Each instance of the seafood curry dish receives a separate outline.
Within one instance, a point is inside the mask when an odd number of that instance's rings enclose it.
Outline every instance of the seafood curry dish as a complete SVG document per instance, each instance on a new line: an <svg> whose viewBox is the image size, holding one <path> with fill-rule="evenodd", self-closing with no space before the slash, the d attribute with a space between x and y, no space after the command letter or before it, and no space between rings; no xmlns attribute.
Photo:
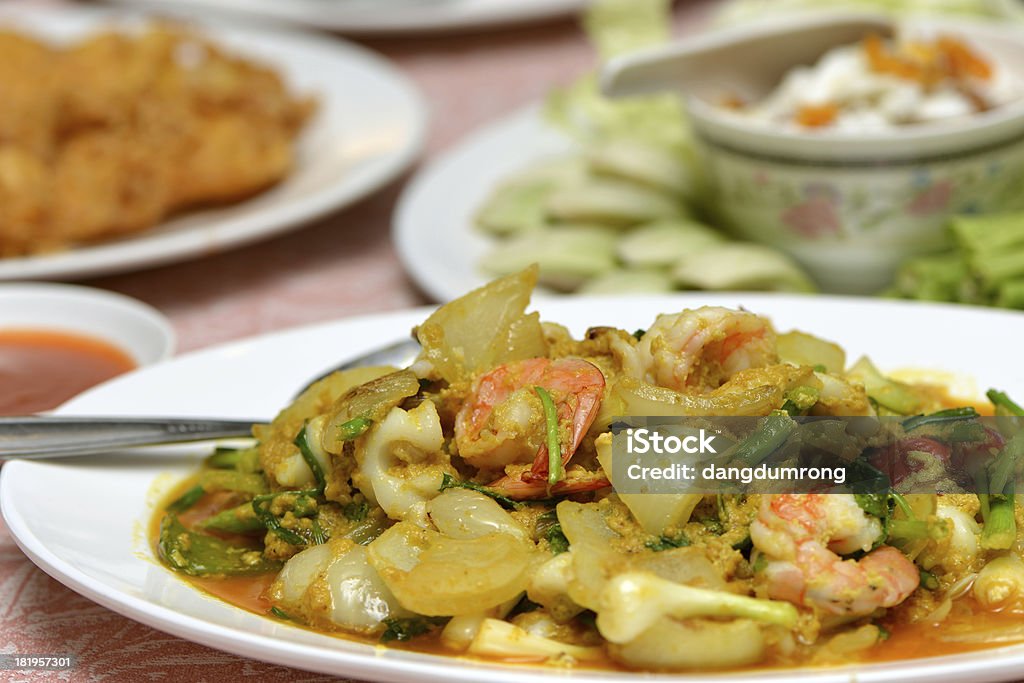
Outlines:
<svg viewBox="0 0 1024 683"><path fill-rule="evenodd" d="M922 422L1022 414L1006 394L992 390L989 403L956 402L943 387L906 384L882 375L866 357L848 366L842 347L804 332L780 332L755 312L712 307L663 313L645 331L595 327L576 340L566 328L525 312L537 272L529 270L494 282L438 309L414 331L423 352L409 368L367 367L336 373L314 384L269 423L253 426L253 447L218 450L161 505L152 526L154 546L163 563L209 594L296 627L436 654L550 666L639 670L690 670L827 665L937 655L1024 640L1024 517L1012 494L1012 476L1022 440L992 432L975 452L932 438ZM862 494L782 493L625 495L611 485L608 458L615 415L744 416L755 422L774 416L894 416L907 426L898 457L981 458L983 472L1010 482L997 493Z"/></svg>

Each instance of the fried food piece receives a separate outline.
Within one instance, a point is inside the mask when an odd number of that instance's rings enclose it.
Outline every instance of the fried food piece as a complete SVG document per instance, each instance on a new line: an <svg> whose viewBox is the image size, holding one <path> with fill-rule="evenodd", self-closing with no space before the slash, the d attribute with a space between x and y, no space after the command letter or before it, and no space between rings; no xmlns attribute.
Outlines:
<svg viewBox="0 0 1024 683"><path fill-rule="evenodd" d="M284 178L293 167L293 143L315 106L311 100L295 98L273 70L229 54L193 32L171 25L156 25L138 34L108 32L59 50L14 33L0 33L0 165L0 256L27 254L133 233L153 226L172 213L193 206L236 201L264 190Z"/></svg>
<svg viewBox="0 0 1024 683"><path fill-rule="evenodd" d="M48 157L54 143L51 134L58 103L58 91L54 74L55 55L43 44L13 32L0 31L0 104L0 144L16 144L41 157Z"/></svg>

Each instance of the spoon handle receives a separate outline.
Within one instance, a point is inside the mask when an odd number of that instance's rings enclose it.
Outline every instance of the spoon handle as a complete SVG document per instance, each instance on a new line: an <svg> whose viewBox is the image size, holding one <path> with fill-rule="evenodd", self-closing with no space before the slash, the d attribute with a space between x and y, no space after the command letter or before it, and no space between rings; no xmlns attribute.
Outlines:
<svg viewBox="0 0 1024 683"><path fill-rule="evenodd" d="M252 425L263 420L216 420L196 418L130 418L28 416L20 417L0 417L0 459L26 459L60 457L98 454L121 448L200 441L211 439L250 436Z"/></svg>

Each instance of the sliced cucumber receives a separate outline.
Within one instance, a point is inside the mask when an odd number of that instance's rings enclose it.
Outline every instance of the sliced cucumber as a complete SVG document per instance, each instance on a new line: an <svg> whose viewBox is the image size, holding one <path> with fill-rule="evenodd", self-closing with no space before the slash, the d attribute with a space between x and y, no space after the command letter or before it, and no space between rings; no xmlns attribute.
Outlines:
<svg viewBox="0 0 1024 683"><path fill-rule="evenodd" d="M713 290L755 290L812 292L815 288L806 274L787 256L766 246L743 243L728 243L711 247L682 259L673 270L673 275L678 285L691 288Z"/></svg>
<svg viewBox="0 0 1024 683"><path fill-rule="evenodd" d="M673 266L686 257L723 242L724 238L717 232L701 224L683 219L675 219L657 222L637 228L620 238L617 249L618 258L629 267L668 267Z"/></svg>
<svg viewBox="0 0 1024 683"><path fill-rule="evenodd" d="M520 271L534 263L540 266L540 282L552 288L565 291L573 291L590 278L615 268L615 254L616 232L600 227L575 226L555 228L523 235L498 245L482 260L481 265L486 271L496 275L505 275Z"/></svg>
<svg viewBox="0 0 1024 683"><path fill-rule="evenodd" d="M549 197L546 204L548 218L556 222L587 223L623 227L627 227L666 218L678 218L686 215L685 207L679 200L659 191L633 183L617 180L602 180L595 179L576 187L562 187Z"/></svg>
<svg viewBox="0 0 1024 683"><path fill-rule="evenodd" d="M666 150L634 140L619 139L597 144L586 153L591 170L596 174L627 180L665 192L682 198L694 196L694 183L690 167L683 159Z"/></svg>
<svg viewBox="0 0 1024 683"><path fill-rule="evenodd" d="M578 291L584 294L623 294L657 292L669 292L674 289L672 279L668 273L662 270L648 269L620 269L607 272L586 282Z"/></svg>
<svg viewBox="0 0 1024 683"><path fill-rule="evenodd" d="M546 205L550 196L561 187L572 187L582 184L587 176L586 164L579 158L546 161L510 178L494 189L477 212L475 218L476 225L483 231L495 235L510 235L544 229L546 222Z"/></svg>

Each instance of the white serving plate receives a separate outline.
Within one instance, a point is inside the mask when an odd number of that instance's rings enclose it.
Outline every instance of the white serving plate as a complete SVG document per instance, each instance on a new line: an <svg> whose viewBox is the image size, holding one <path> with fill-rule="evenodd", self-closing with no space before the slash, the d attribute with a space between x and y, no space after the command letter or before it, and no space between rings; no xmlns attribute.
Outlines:
<svg viewBox="0 0 1024 683"><path fill-rule="evenodd" d="M214 11L287 21L318 28L362 34L435 33L507 26L551 19L582 10L590 0L268 0L114 0L126 5L147 6L178 13L195 13L199 11Z"/></svg>
<svg viewBox="0 0 1024 683"><path fill-rule="evenodd" d="M490 681L497 683L763 680L832 683L897 681L1016 680L1024 666L1024 646L1009 646L969 654L838 668L744 672L724 675L655 675L520 667L386 649L318 634L235 608L199 592L156 561L143 533L157 496L195 468L208 447L176 447L146 455L6 463L0 477L0 509L18 544L35 563L67 586L106 607L171 634L255 659L341 676L402 683ZM798 327L841 342L851 358L867 352L884 370L910 366L941 369L974 376L979 390L994 386L1024 396L1024 366L1016 361L1017 340L1024 335L1024 316L1007 312L956 306L836 298L730 293L543 301L538 308L545 319L566 323L578 335L591 325L612 324L629 329L648 326L657 313L705 304L740 305L770 316L780 331ZM342 359L402 337L430 311L420 310L350 320L251 339L188 355L127 375L78 397L58 412L67 415L184 415L247 418L272 415L309 378Z"/></svg>
<svg viewBox="0 0 1024 683"><path fill-rule="evenodd" d="M140 268L208 255L287 231L350 204L382 187L408 166L421 149L426 129L426 109L416 89L384 59L354 44L309 33L250 28L244 24L205 22L196 24L205 35L234 52L269 65L278 70L295 93L318 95L320 106L298 140L297 166L283 182L245 201L223 207L186 212L150 230L119 239L48 255L0 259L0 280L78 278ZM55 42L74 41L112 25L129 29L145 23L140 14L64 6L32 8L21 6L0 6L0 29L12 28Z"/></svg>
<svg viewBox="0 0 1024 683"><path fill-rule="evenodd" d="M573 140L543 122L540 106L529 106L475 131L452 149L421 169L403 191L394 215L392 233L401 262L419 287L436 301L447 301L486 283L489 278L479 267L480 259L498 242L475 228L474 216L493 189L512 175L544 160L568 153L574 146Z"/></svg>

